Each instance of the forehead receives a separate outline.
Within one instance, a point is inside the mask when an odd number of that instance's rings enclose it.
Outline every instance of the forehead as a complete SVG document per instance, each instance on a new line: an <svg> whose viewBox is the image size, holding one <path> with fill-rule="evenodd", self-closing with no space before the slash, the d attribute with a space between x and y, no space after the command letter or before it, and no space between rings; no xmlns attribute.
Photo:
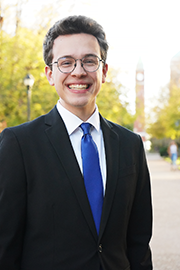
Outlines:
<svg viewBox="0 0 180 270"><path fill-rule="evenodd" d="M78 34L66 35L59 36L59 37L55 39L53 47L53 54L54 58L61 57L67 55L69 55L75 57L82 57L87 54L94 54L98 56L100 56L100 48L99 44L97 40L93 35L82 33Z"/></svg>

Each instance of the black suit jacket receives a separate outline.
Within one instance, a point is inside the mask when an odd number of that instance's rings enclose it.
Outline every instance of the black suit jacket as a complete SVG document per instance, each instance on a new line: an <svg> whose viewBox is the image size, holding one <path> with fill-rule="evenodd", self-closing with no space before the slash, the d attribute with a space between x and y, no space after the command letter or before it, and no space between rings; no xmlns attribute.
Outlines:
<svg viewBox="0 0 180 270"><path fill-rule="evenodd" d="M141 138L132 132L101 117L101 126L104 138L107 166L107 180L99 237L97 234L86 193L82 175L64 124L55 106L51 112L31 122L15 127L4 130L0 137L0 270L99 270L101 263L103 270L152 270L151 255L149 247L152 225L152 213L150 183L148 171Z"/></svg>

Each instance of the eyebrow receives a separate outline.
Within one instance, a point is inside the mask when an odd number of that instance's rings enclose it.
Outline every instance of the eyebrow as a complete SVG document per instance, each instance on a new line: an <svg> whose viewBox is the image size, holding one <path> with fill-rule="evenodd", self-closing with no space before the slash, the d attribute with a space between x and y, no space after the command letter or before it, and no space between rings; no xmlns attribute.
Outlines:
<svg viewBox="0 0 180 270"><path fill-rule="evenodd" d="M76 58L71 55L63 55L65 56L58 57L58 59L63 58L71 58L75 59ZM85 57L91 56L95 56L101 58L95 54L91 54L93 53L89 54L85 54L81 59ZM78 57L78 59L79 59L79 58Z"/></svg>

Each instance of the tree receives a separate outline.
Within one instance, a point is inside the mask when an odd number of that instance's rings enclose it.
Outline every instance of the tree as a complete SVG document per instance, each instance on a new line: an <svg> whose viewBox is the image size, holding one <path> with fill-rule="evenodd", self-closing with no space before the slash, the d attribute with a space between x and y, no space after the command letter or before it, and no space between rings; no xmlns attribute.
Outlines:
<svg viewBox="0 0 180 270"><path fill-rule="evenodd" d="M33 28L22 27L20 22L21 8L21 4L26 2L26 0L21 0L17 6L16 20L15 21L16 28L14 34L9 34L2 29L0 29L0 123L6 122L8 127L20 124L27 121L27 97L26 88L23 83L23 79L27 73L31 73L35 77L35 82L32 89L31 110L31 120L47 112L56 104L58 97L55 88L51 87L48 82L44 73L44 66L45 66L42 55L42 46L44 37L47 31L47 27L51 18L44 20L39 20L40 24ZM117 75L116 71L110 70L107 83L103 85L102 89L97 99L100 112L110 120L118 123L130 129L133 129L133 116L127 111L128 103L123 101L122 97L126 94L121 84L117 83L115 79Z"/></svg>
<svg viewBox="0 0 180 270"><path fill-rule="evenodd" d="M115 70L110 69L108 73L108 77L106 83L102 85L102 88L97 98L97 104L100 111L104 117L110 120L126 127L129 129L133 130L134 117L128 112L127 108L129 104L127 103L123 103L121 99L121 97L125 95L125 93L123 93L123 87L120 83L114 82L116 81L117 73Z"/></svg>
<svg viewBox="0 0 180 270"><path fill-rule="evenodd" d="M151 136L159 139L164 138L168 138L175 139L179 137L180 135L180 90L177 86L173 86L171 90L163 88L159 99L159 103L158 105L154 107L153 112L155 117L155 121L151 122L147 131Z"/></svg>
<svg viewBox="0 0 180 270"><path fill-rule="evenodd" d="M42 44L44 35L39 35L31 30L26 28L19 28L18 33L14 36L10 36L3 32L2 35L2 41L0 45L1 53L1 64L0 76L1 80L0 85L0 121L5 120L8 126L16 125L25 122L27 119L27 97L26 88L23 83L23 79L27 73L32 73L35 79L35 83L32 90L32 100L33 106L32 115L32 119L48 111L57 100L56 91L50 87L44 74L44 63L42 57Z"/></svg>

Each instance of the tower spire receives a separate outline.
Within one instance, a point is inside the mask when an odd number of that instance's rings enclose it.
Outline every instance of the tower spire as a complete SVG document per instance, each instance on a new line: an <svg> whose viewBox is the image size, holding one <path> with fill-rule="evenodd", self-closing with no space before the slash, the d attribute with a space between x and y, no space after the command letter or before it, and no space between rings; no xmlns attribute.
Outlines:
<svg viewBox="0 0 180 270"><path fill-rule="evenodd" d="M144 142L145 140L145 123L144 100L144 69L143 64L141 59L140 57L136 68L136 119L134 123L134 132L140 134Z"/></svg>

